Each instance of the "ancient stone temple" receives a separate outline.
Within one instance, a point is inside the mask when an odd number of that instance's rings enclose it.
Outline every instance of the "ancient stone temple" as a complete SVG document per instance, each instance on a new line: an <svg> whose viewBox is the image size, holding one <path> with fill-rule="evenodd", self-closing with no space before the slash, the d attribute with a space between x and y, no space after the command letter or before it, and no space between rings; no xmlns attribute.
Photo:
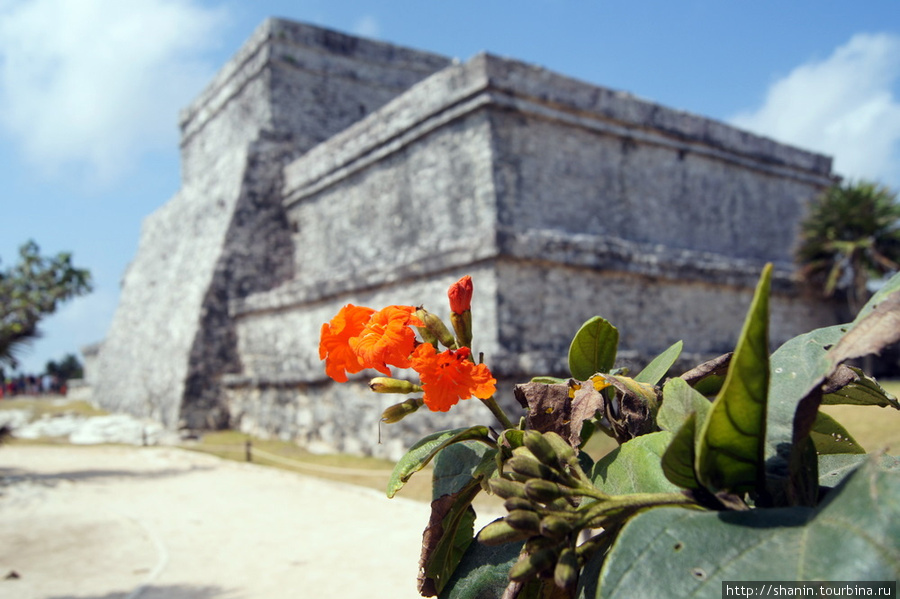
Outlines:
<svg viewBox="0 0 900 599"><path fill-rule="evenodd" d="M338 386L325 376L317 351L319 328L343 305L420 304L446 318L446 288L465 273L474 277L475 344L501 383L499 401L511 406L510 385L538 374L564 374L567 343L584 320L598 313L619 326L622 362L639 363L682 338L689 358L732 350L760 270L766 261L776 264L771 335L774 344L830 320L830 309L801 295L792 283L792 246L807 202L833 181L830 159L695 116L512 60L481 53L465 62L283 20L267 20L181 116L183 184L179 192L145 221L138 253L125 275L120 304L91 376L95 399L105 407L158 418L171 427L207 428L231 425L246 431L295 439L314 448L395 455L423 432L489 420L490 414L476 401L463 402L446 414L418 413L377 433L380 412L398 398L367 393L364 379Z"/></svg>

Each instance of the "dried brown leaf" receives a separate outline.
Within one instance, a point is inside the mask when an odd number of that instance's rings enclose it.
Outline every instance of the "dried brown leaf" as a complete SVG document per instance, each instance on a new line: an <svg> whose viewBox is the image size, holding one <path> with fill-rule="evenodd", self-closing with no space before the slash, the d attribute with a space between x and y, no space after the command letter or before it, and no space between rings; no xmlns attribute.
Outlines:
<svg viewBox="0 0 900 599"><path fill-rule="evenodd" d="M900 293L893 293L875 307L871 313L860 321L830 350L828 355L831 362L835 366L851 359L879 353L885 348L900 341Z"/></svg>

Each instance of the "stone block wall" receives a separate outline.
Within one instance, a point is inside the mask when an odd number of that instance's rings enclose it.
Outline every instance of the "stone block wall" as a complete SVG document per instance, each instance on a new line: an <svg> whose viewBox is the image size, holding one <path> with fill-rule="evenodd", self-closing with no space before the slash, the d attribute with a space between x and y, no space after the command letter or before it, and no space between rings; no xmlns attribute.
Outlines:
<svg viewBox="0 0 900 599"><path fill-rule="evenodd" d="M806 201L831 180L829 159L740 131L717 122L663 107L623 94L616 94L521 63L484 56L476 60L490 79L491 126L495 141L495 179L498 201L498 227L519 234L536 232L542 235L585 236L677 250L711 253L725 258L790 264L798 226Z"/></svg>
<svg viewBox="0 0 900 599"><path fill-rule="evenodd" d="M397 400L374 395L364 388L365 373L355 385L334 385L325 377L317 348L319 328L346 302L378 308L391 304L423 305L446 318L446 288L464 273L475 278L475 352L482 351L501 384L500 402L516 411L510 388L536 374L565 375L567 345L580 324L597 313L620 327L622 364L637 367L679 339L685 341L686 363L732 350L759 273L767 260L778 265L773 302L773 343L830 321L830 307L799 297L790 280L791 246L805 203L831 182L829 159L742 133L727 126L602 89L514 61L481 55L444 69L285 167L283 195L296 254L294 278L281 286L231 302L243 372L225 379L226 395L233 424L249 432L271 431L330 449L393 456L427 431L492 420L478 402L463 402L447 414L418 413L385 430L386 444L370 444L382 409Z"/></svg>
<svg viewBox="0 0 900 599"><path fill-rule="evenodd" d="M170 427L211 428L231 425L252 433L294 439L320 451L347 451L395 457L425 432L492 420L478 401L465 401L446 414L420 412L378 433L379 415L398 398L370 394L364 374L340 386L326 378L317 347L320 327L347 302L379 308L389 304L421 305L447 318L446 288L465 273L475 279L474 341L499 380L498 400L513 410L512 385L534 374L566 375L566 351L572 335L586 319L598 313L620 327L622 364L637 367L678 339L684 339L687 361L731 350L763 263L775 262L772 339L776 342L830 321L830 307L799 296L791 281L791 248L806 202L832 182L829 159L717 123L514 61L483 54L461 64L439 56L274 18L264 23L181 116L182 189L144 222L138 254L124 277L120 304L91 376L96 401L108 409L157 418Z"/></svg>
<svg viewBox="0 0 900 599"><path fill-rule="evenodd" d="M239 350L244 368L243 373L224 377L224 392L234 428L256 435L275 435L296 441L314 450L328 452L351 452L397 458L416 440L428 432L480 423L492 423L492 415L477 400L463 401L447 413L432 413L425 409L394 425L382 425L379 443L379 419L384 408L405 398L371 393L366 384L375 371L367 371L351 377L351 383L337 384L326 378L317 347L321 324L331 319L343 303L351 303L379 308L390 304L423 305L449 322L446 289L463 274L471 274L476 282L473 313L474 351L485 351L487 361L492 357L492 335L497 317L493 307L497 293L493 268L476 264L463 269L439 272L325 299L318 297L301 304L300 296L279 308L249 309L242 300L235 314ZM509 408L514 408L511 387L499 394Z"/></svg>
<svg viewBox="0 0 900 599"><path fill-rule="evenodd" d="M413 50L282 19L269 19L262 24L191 105L182 111L180 122L182 133L182 178L186 182L218 159L223 148L241 146L256 139L262 130L290 139L295 145L296 157L378 108L417 82L447 65L450 59L435 54Z"/></svg>
<svg viewBox="0 0 900 599"><path fill-rule="evenodd" d="M199 332L205 306L230 222L230 214L238 200L242 177L248 158L246 148L223 152L213 169L205 170L203 178L185 187L171 200L144 221L137 255L124 276L119 305L98 357L94 398L106 410L127 412L142 417L152 417L173 428L179 424L186 382L191 373L189 357Z"/></svg>
<svg viewBox="0 0 900 599"><path fill-rule="evenodd" d="M144 222L138 253L124 277L120 303L98 359L94 398L107 409L154 417L171 427L208 428L228 424L219 382L222 374L240 372L234 325L228 313L228 301L277 286L294 275L294 253L281 196L282 166L448 63L446 58L273 18L263 23L205 90L181 115L182 189Z"/></svg>

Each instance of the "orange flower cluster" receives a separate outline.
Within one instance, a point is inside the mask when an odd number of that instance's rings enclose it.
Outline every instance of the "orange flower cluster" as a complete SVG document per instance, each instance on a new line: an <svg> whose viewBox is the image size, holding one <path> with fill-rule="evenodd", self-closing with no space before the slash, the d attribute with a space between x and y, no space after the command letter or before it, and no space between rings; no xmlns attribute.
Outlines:
<svg viewBox="0 0 900 599"><path fill-rule="evenodd" d="M421 344L416 349L412 357L412 367L421 377L425 404L433 411L446 412L461 399L468 399L473 396L483 399L492 397L496 389L496 382L486 364L476 364L469 359L471 351L466 347L455 350L447 350L440 353L430 344Z"/></svg>
<svg viewBox="0 0 900 599"><path fill-rule="evenodd" d="M370 317L375 311L370 308L346 304L330 322L322 325L320 336L319 354L321 360L326 360L325 369L328 376L338 382L346 382L348 373L352 374L362 371L366 366L350 345L351 339L356 339L364 329Z"/></svg>
<svg viewBox="0 0 900 599"><path fill-rule="evenodd" d="M409 326L424 326L423 322L414 315L415 308L408 306L389 306L373 314L357 337L351 338L349 342L352 350L359 356L361 363L386 375L390 375L389 365L407 369L410 365L409 358L416 344L415 333Z"/></svg>
<svg viewBox="0 0 900 599"><path fill-rule="evenodd" d="M325 360L325 373L337 382L346 382L349 374L358 373L368 367L390 376L389 366L411 368L419 374L424 393L423 402L433 411L447 411L461 399L468 399L474 396L481 399L491 399L496 389L496 381L486 365L474 363L470 358L471 351L467 346L438 352L433 344L419 342L412 327L424 327L425 323L415 314L416 308L409 306L389 306L379 311L347 303L331 321L322 325L319 348L320 359ZM470 302L472 285L470 277L465 277L451 287L450 294L454 310ZM462 289L462 297L456 294Z"/></svg>

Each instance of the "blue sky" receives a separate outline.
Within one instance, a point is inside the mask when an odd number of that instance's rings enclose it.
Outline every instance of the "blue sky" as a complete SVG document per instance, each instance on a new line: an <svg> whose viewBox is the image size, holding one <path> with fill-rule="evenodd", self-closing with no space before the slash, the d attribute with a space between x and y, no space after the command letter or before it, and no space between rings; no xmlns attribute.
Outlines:
<svg viewBox="0 0 900 599"><path fill-rule="evenodd" d="M177 115L267 16L280 16L466 60L480 51L515 58L606 87L623 90L665 105L725 121L777 139L834 156L836 173L853 178L866 177L900 189L900 4L897 0L831 1L812 0L737 2L725 0L404 0L217 1L209 0L0 0L0 269L14 263L18 246L33 238L47 254L71 250L76 263L93 271L95 292L70 302L42 324L43 335L22 358L24 371L41 371L46 363L104 337L118 301L119 280L137 248L142 219L168 200L180 186Z"/></svg>

